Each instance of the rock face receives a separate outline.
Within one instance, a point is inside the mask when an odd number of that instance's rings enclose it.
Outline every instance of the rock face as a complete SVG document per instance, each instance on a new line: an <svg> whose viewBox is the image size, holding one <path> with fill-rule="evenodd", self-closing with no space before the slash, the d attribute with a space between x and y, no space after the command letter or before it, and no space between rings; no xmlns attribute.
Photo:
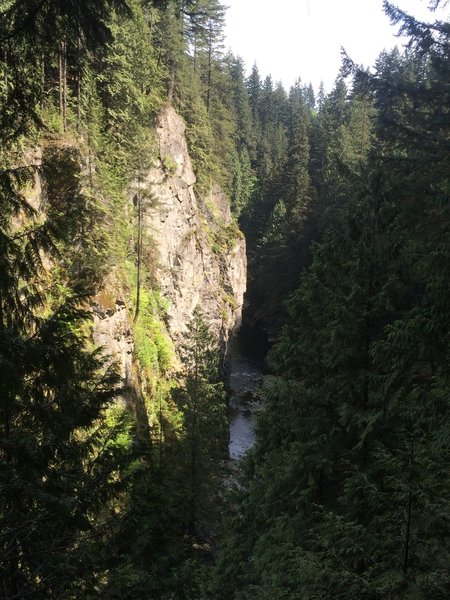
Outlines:
<svg viewBox="0 0 450 600"><path fill-rule="evenodd" d="M157 255L156 278L162 294L168 301L166 325L169 334L175 342L181 340L196 307L200 308L211 329L220 338L222 350L225 357L230 336L241 323L243 300L246 287L246 258L245 239L232 221L228 200L219 188L215 187L206 199L193 190L196 179L189 155L185 135L185 123L172 107L168 107L160 114L155 132L159 155L140 185L144 192L143 217L144 237ZM94 322L94 340L96 344L104 346L107 353L113 360L118 362L124 382L130 383L133 378L134 341L128 314L119 285L112 275L92 303Z"/></svg>
<svg viewBox="0 0 450 600"><path fill-rule="evenodd" d="M201 309L209 326L226 341L233 329L240 326L244 293L246 288L246 261L245 240L232 222L228 200L217 186L206 198L202 198L193 188L196 178L189 155L185 135L185 123L172 107L168 107L160 115L156 129L156 137L159 148L159 157L150 171L145 183L150 191L153 201L146 210L145 223L148 235L154 240L159 253L157 276L163 295L169 300L167 315L169 332L174 340L182 335L197 306Z"/></svg>
<svg viewBox="0 0 450 600"><path fill-rule="evenodd" d="M125 382L131 383L133 371L133 362L134 342L128 316L128 312L125 304L121 299L105 300L105 292L102 292L93 298L91 304L93 315L93 337L96 345L104 347L109 355L115 362L118 366L121 379Z"/></svg>

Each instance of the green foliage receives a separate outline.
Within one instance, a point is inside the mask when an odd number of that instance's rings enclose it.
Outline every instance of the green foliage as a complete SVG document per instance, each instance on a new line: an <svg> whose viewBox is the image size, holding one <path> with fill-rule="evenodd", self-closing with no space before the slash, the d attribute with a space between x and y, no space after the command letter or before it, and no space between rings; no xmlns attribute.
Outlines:
<svg viewBox="0 0 450 600"><path fill-rule="evenodd" d="M448 391L449 387L449 292L448 24L422 25L386 2L387 13L412 37L408 53L382 53L374 75L354 69L351 89L340 76L328 97L321 93L317 108L312 87L299 82L287 93L269 77L262 82L256 64L246 82L242 60L220 54L224 8L217 0L152 2L129 1L71 2L2 2L0 69L0 337L1 578L4 597L133 598L368 598L447 598L450 548ZM211 578L201 567L213 561L227 437L224 390L217 373L217 344L199 312L188 326L178 382L173 381L174 350L164 327L166 308L155 283L156 249L141 231L146 206L156 201L145 191L145 177L157 152L151 131L155 115L167 101L182 112L205 214L201 235L224 261L241 236L235 220L226 226L209 198L218 183L231 200L234 216L245 228L249 250L251 315L277 340L269 358L273 375L267 382L255 446L231 495L221 553ZM109 406L118 380L97 353L89 352L88 321L82 308L108 271L125 281L128 307L135 303L135 385L126 392L130 406ZM38 175L45 188L45 208L30 205ZM172 176L176 167L168 158L162 167ZM43 163L28 149L38 143ZM224 292L222 304L235 305ZM135 195L135 212L128 196Z"/></svg>
<svg viewBox="0 0 450 600"><path fill-rule="evenodd" d="M163 327L164 303L152 287L152 272L149 264L141 292L141 310L135 326L136 347L144 398L130 390L125 394L131 406L108 406L118 391L114 369L107 370L99 351L91 353L87 315L81 308L98 287L107 271L119 277L129 256L133 216L128 205L126 182L134 181L139 189L155 152L150 130L172 73L171 58L180 59L162 36L165 11L131 0L124 19L125 2L49 2L1 3L0 97L1 142L0 159L0 387L2 394L0 452L1 590L6 598L40 595L51 598L140 597L188 597L196 586L191 572L202 553L186 535L188 477L184 460L187 444L179 442L183 432L180 413L171 396L171 382L163 379L173 362L173 350ZM209 146L201 136L212 127L206 120L198 128L207 179ZM44 187L45 206L33 207L27 198L40 195L32 189L38 180ZM28 150L35 142L42 150L42 163ZM151 240L144 240L146 257L154 261ZM197 111L204 116L204 104Z"/></svg>
<svg viewBox="0 0 450 600"><path fill-rule="evenodd" d="M97 357L82 349L80 341L73 332L73 324L82 314L67 302L62 309L41 325L38 335L22 340L20 365L18 351L9 347L10 357L15 360L16 386L6 383L9 394L2 415L1 454L2 458L1 480L2 494L1 510L2 548L1 578L3 591L8 597L21 596L46 590L48 597L76 594L76 589L86 589L87 572L94 578L89 554L95 551L94 546L107 522L107 515L101 516L104 506L110 503L116 492L113 483L107 483L112 470L117 464L118 454L114 449L102 449L102 438L107 434L98 420L105 405L114 395L113 374L100 374L101 363ZM113 429L106 435L114 436Z"/></svg>
<svg viewBox="0 0 450 600"><path fill-rule="evenodd" d="M136 355L140 362L142 367L147 370L149 377L166 373L173 365L175 356L173 347L164 325L163 320L166 308L165 301L158 292L144 285L141 291L141 307L138 318L134 325L136 349ZM126 265L132 298L136 298L136 285L135 268L129 261Z"/></svg>
<svg viewBox="0 0 450 600"><path fill-rule="evenodd" d="M275 254L274 265L290 239L285 232L293 201L302 202L313 184L320 211L307 219L314 227L306 265L297 254L298 284L286 303L287 316L269 359L275 375L265 384L263 409L257 424L257 441L231 499L233 510L226 526L223 545L210 590L211 597L226 598L445 598L449 582L449 526L450 520L448 462L450 448L448 390L449 379L448 240L448 24L434 24L433 31L386 4L390 16L412 35L411 51L402 57L398 52L381 56L374 76L354 69L355 83L350 93L341 80L321 104L317 119L312 121L310 144L305 135L304 120L289 128L292 160L285 163L286 197L274 204L263 245ZM253 95L260 103L265 94L264 110L270 115L270 84L256 86L253 72ZM260 197L270 198L262 188ZM276 270L271 266L263 277Z"/></svg>
<svg viewBox="0 0 450 600"><path fill-rule="evenodd" d="M220 168L215 160L212 152L215 142L210 120L204 103L199 94L198 81L196 86L195 76L192 83L183 87L184 90L183 99L180 105L180 110L187 123L187 139L189 151L197 178L200 191L205 194L209 192L212 186L214 179L219 177Z"/></svg>
<svg viewBox="0 0 450 600"><path fill-rule="evenodd" d="M220 476L219 459L223 457L227 439L227 428L225 394L224 387L218 376L219 356L217 341L202 318L201 313L197 310L194 314L192 321L188 326L186 341L181 350L183 385L174 391L176 401L183 415L184 423L184 441L186 468L188 474L187 521L188 531L193 535L197 535L206 540L211 532L211 513L216 502L217 486Z"/></svg>
<svg viewBox="0 0 450 600"><path fill-rule="evenodd" d="M132 2L133 18L125 21L114 14L110 25L112 40L102 57L101 70L96 75L96 82L102 99L106 127L115 144L115 161L122 155L125 162L127 157L142 153L146 150L141 144L141 128L150 127L162 103L162 71L158 69L156 51L149 38L147 22L143 10L138 2Z"/></svg>
<svg viewBox="0 0 450 600"><path fill-rule="evenodd" d="M4 170L0 198L2 203L1 259L6 268L2 269L0 311L0 351L2 403L0 433L1 495L0 516L2 548L0 571L3 592L8 597L45 593L49 597L75 595L81 590L88 592L96 578L89 557L108 522L104 507L112 503L117 489L109 477L122 459L120 449L105 449L104 440L107 435L119 435L120 426L106 432L101 421L104 409L116 395L117 377L112 369L107 370L99 354L88 351L86 312L82 307L98 283L98 263L96 255L89 258L90 243L102 240L96 231L85 234L83 229L98 217L98 211L80 187L78 154L74 148L48 145L44 152L42 172L46 176L47 210L45 214L28 203L26 195L34 192L32 182L36 182L29 168ZM56 265L51 272L48 264Z"/></svg>
<svg viewBox="0 0 450 600"><path fill-rule="evenodd" d="M138 359L139 358L146 369L154 369L163 373L169 369L173 361L173 348L163 325L158 314L160 308L155 297L155 293L144 290L142 297L142 315L138 322L135 329Z"/></svg>
<svg viewBox="0 0 450 600"><path fill-rule="evenodd" d="M211 242L212 251L219 256L228 256L232 251L236 245L237 241L241 238L242 235L236 222L233 219L230 224L226 225L220 222L216 223L213 228L207 229Z"/></svg>
<svg viewBox="0 0 450 600"><path fill-rule="evenodd" d="M162 160L162 164L164 169L168 175L174 175L176 171L177 165L170 155L166 155Z"/></svg>

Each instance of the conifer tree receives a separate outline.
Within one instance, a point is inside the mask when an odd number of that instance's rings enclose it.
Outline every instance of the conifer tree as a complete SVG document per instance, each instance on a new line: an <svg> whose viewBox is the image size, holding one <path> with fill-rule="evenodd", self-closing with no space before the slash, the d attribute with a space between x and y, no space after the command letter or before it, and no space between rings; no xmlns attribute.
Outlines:
<svg viewBox="0 0 450 600"><path fill-rule="evenodd" d="M97 242L100 257L102 240L93 232L86 233L96 211L81 191L75 161L63 150L47 156L43 171L46 176L48 199L45 217L28 203L23 195L24 178L17 178L20 168L4 172L1 200L5 209L3 213L1 260L4 266L0 282L0 349L2 404L0 427L0 452L2 500L0 511L2 554L0 569L5 597L23 597L44 593L49 597L76 594L76 590L91 590L96 576L90 554L101 539L107 519L101 514L115 492L108 482L109 473L118 465L113 452L105 449L105 431L101 424L104 410L115 395L117 379L113 371L108 372L99 354L88 350L85 302L95 289L102 264L91 256L91 243ZM67 276L58 280L59 267L64 265ZM54 274L50 273L44 260L55 264ZM59 177L65 178L65 186L53 185ZM107 435L115 436L112 429Z"/></svg>
<svg viewBox="0 0 450 600"><path fill-rule="evenodd" d="M205 101L207 112L209 112L211 101L211 96L213 85L213 66L218 54L223 37L222 32L224 24L225 12L225 7L221 4L219 0L196 0L190 3L187 13L188 17L188 35L193 46L194 60L194 71L198 66L205 88Z"/></svg>
<svg viewBox="0 0 450 600"><path fill-rule="evenodd" d="M312 249L312 265L301 274L300 285L287 301L288 320L270 356L275 375L266 386L264 408L258 423L257 441L236 494L238 498L230 535L217 568L214 592L218 597L391 598L432 597L444 599L449 582L448 490L450 481L444 465L449 452L448 375L448 268L448 109L448 28L441 23L427 27L387 4L389 15L411 35L410 53L381 56L375 75L357 71L354 92L349 98L342 84L321 105L324 153L316 153L314 179L320 186L321 203L331 208L322 219L320 236Z"/></svg>
<svg viewBox="0 0 450 600"><path fill-rule="evenodd" d="M242 60L231 55L228 58L232 89L232 112L236 125L236 142L232 160L231 201L234 214L238 217L249 202L254 188L255 178L251 166L251 157L255 151L255 137L252 126L252 119L250 106L245 86L244 67Z"/></svg>
<svg viewBox="0 0 450 600"><path fill-rule="evenodd" d="M187 518L188 530L192 533L201 533L211 509L211 496L214 484L214 476L218 474L218 459L223 456L226 431L225 398L223 384L219 381L218 363L219 357L216 340L203 319L200 312L196 310L187 331L186 342L183 346L182 357L184 383L178 394L177 401L184 415L184 421L188 484L187 488L188 500L188 513Z"/></svg>
<svg viewBox="0 0 450 600"><path fill-rule="evenodd" d="M261 90L262 84L258 68L255 62L246 83L247 87L250 105L255 122L257 121L259 114L259 107Z"/></svg>

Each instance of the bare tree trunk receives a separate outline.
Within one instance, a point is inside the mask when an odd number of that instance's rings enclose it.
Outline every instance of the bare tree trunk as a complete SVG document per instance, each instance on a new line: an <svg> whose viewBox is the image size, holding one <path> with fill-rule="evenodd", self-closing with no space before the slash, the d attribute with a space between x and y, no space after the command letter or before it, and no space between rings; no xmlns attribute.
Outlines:
<svg viewBox="0 0 450 600"><path fill-rule="evenodd" d="M63 55L63 42L60 42L59 47L58 55L59 63L58 67L59 77L59 114L62 119L63 115Z"/></svg>
<svg viewBox="0 0 450 600"><path fill-rule="evenodd" d="M41 80L42 89L41 106L41 110L45 110L45 78L46 74L45 67L45 55L46 54L42 53L41 60L42 67Z"/></svg>
<svg viewBox="0 0 450 600"><path fill-rule="evenodd" d="M170 83L169 81L168 98L169 102L172 103L174 90L175 84L175 76L174 71L171 76Z"/></svg>
<svg viewBox="0 0 450 600"><path fill-rule="evenodd" d="M59 108L60 116L62 119L62 127L64 133L67 127L67 45L65 40L60 42L59 47Z"/></svg>
<svg viewBox="0 0 450 600"><path fill-rule="evenodd" d="M81 42L79 37L77 43L78 66L77 79L77 125L78 131L80 131L81 125L81 103L82 81L82 77L81 54Z"/></svg>
<svg viewBox="0 0 450 600"><path fill-rule="evenodd" d="M62 41L62 54L63 76L63 131L65 132L67 128L67 45L66 41Z"/></svg>
<svg viewBox="0 0 450 600"><path fill-rule="evenodd" d="M208 69L207 90L206 105L207 111L209 114L210 108L211 87L212 77L212 38L210 33L208 52Z"/></svg>
<svg viewBox="0 0 450 600"><path fill-rule="evenodd" d="M134 322L138 319L140 308L141 277L142 248L142 202L140 186L140 175L138 181L138 190L136 195L137 213L138 221L137 230L137 270L136 293L136 306L134 318Z"/></svg>
<svg viewBox="0 0 450 600"><path fill-rule="evenodd" d="M197 53L198 55L197 48L197 39L196 36L194 41L193 56L193 68L195 74L197 71Z"/></svg>

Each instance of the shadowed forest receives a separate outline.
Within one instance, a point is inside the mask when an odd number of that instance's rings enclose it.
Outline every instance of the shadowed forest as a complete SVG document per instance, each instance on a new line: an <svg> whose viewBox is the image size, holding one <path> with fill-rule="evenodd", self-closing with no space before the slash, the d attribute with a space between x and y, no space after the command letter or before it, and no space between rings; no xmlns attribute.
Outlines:
<svg viewBox="0 0 450 600"><path fill-rule="evenodd" d="M0 0L0 599L267 600L448 600L450 587L450 23L435 20L432 2L429 23L420 22L385 0L385 15L410 41L402 51L382 52L371 70L360 68L346 54L330 94L299 80L289 91L222 48L226 6L217 0ZM251 352L264 355L265 371L253 445L241 460L229 460L227 403L232 326L224 325L240 304L226 280L216 294L214 319L199 301L180 335L172 333L169 304L161 283L161 257L147 220L160 201L151 190L151 169L158 163L163 179L181 188L178 158L158 149L156 123L169 107L181 115L196 180L191 196L198 200L197 226L183 238L218 261L219 272L245 236L248 267L242 331ZM122 341L131 347L125 375L111 348L95 344L95 311L114 319L119 309L125 314ZM232 216L225 222L211 198L218 188L229 201Z"/></svg>

